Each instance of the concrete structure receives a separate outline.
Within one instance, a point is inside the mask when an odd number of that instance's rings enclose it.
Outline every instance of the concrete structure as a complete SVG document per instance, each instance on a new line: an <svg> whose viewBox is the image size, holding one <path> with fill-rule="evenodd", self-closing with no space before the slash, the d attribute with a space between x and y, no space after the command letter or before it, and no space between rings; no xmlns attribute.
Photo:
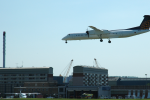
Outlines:
<svg viewBox="0 0 150 100"><path fill-rule="evenodd" d="M121 96L125 98L125 95L134 95L140 98L150 98L150 78L126 78L112 77L114 78L110 77L112 78L108 78L109 82L109 84L111 87L111 96L117 96L115 97Z"/></svg>
<svg viewBox="0 0 150 100"><path fill-rule="evenodd" d="M14 87L14 91L15 93L19 93L21 88L22 92L27 93L42 93L40 94L44 96L42 97L53 96L57 96L58 92L57 81L52 81L54 82L24 82L24 86L22 87Z"/></svg>
<svg viewBox="0 0 150 100"><path fill-rule="evenodd" d="M66 85L66 90L61 92L58 91L58 95L61 95L61 97L72 98L81 98L81 95L86 92L87 93L92 93L94 98L99 98L101 96L106 96L110 97L111 93L110 91L110 87L108 85L108 70L103 68L102 70L102 68L98 68L87 66L74 66L73 69L73 74L72 78L69 83L67 87ZM57 87L60 88L62 87Z"/></svg>
<svg viewBox="0 0 150 100"><path fill-rule="evenodd" d="M22 87L24 86L24 82L53 82L53 68L51 67L38 67L36 68L0 68L0 93L4 94L5 93L14 93L14 87L18 87L22 86Z"/></svg>
<svg viewBox="0 0 150 100"><path fill-rule="evenodd" d="M53 80L57 81L57 84L58 86L63 85L63 77L61 76L53 76Z"/></svg>
<svg viewBox="0 0 150 100"><path fill-rule="evenodd" d="M111 87L109 86L68 86L70 87L66 87L66 98L81 98L81 95L84 93L88 93L93 94L93 98L107 97L105 96L110 97L111 95L111 91L110 93Z"/></svg>
<svg viewBox="0 0 150 100"><path fill-rule="evenodd" d="M97 68L88 66L77 66L73 67L73 73L72 84L69 85L76 86L104 86L108 85L108 70L106 69Z"/></svg>
<svg viewBox="0 0 150 100"><path fill-rule="evenodd" d="M44 96L42 97L52 96L61 97L65 98L65 97L69 98L73 97L76 98L80 98L83 92L84 93L90 93L94 94L94 98L97 98L101 96L106 96L110 97L111 92L110 91L110 86L108 86L108 70L106 69L97 68L86 66L75 66L73 69L73 75L70 79L69 83L63 83L63 77L61 76L54 76L53 78L53 69L52 67L48 67L26 68L0 68L0 94L1 92L3 97L4 95L4 93L19 93L21 88L22 92L31 93L40 93Z"/></svg>

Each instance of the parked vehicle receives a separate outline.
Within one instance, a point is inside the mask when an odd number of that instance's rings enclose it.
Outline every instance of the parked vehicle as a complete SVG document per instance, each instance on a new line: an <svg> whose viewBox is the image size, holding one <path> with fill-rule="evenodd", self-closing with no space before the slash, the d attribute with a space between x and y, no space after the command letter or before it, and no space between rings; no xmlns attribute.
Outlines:
<svg viewBox="0 0 150 100"><path fill-rule="evenodd" d="M86 98L91 99L93 96L93 94L83 93L81 96L81 98Z"/></svg>

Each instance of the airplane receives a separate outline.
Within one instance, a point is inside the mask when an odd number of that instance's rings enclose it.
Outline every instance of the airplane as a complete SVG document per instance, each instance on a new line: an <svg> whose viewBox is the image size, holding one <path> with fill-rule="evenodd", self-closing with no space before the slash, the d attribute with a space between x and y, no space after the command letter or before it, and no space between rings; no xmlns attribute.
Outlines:
<svg viewBox="0 0 150 100"><path fill-rule="evenodd" d="M100 42L103 42L103 39L108 39L108 43L111 43L110 39L113 38L122 38L129 37L141 34L147 32L149 32L150 30L149 31L150 25L150 15L144 15L144 18L141 24L140 25L140 26L135 27L126 29L112 30L101 30L93 26L88 26L94 30L89 30L88 32L88 30L84 33L73 33L69 34L61 39L67 41L65 42L66 44L68 40L79 40L94 39L100 39Z"/></svg>
<svg viewBox="0 0 150 100"><path fill-rule="evenodd" d="M19 98L27 98L27 95L31 96L29 95L34 94L42 94L40 93L22 93L21 90L20 88L20 93L4 93L7 94L19 95Z"/></svg>

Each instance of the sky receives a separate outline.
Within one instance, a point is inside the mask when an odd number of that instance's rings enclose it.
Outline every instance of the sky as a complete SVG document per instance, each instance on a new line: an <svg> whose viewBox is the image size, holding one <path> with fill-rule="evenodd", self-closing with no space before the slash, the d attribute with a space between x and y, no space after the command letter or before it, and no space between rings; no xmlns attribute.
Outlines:
<svg viewBox="0 0 150 100"><path fill-rule="evenodd" d="M73 73L73 66L80 65L94 66L94 59L95 57L100 65L108 70L109 76L131 76L146 77L145 74L149 77L150 63L149 58L150 60L150 32L135 36L127 38L121 38L111 39L112 44L109 44L107 39L104 39L102 43L98 39L92 40L82 40L70 41L69 40L67 44L61 39L65 36L70 33L85 32L89 26L94 26L100 29L114 30L115 29L124 29L134 27L140 25L145 15L150 15L150 11L149 0L0 0L0 49L0 67L4 66L3 65L3 31L6 31L6 67L13 67L22 66L23 61L23 67L42 67L44 66L49 67L53 67L53 72L54 76L59 75L68 65L72 59L74 60L72 68L70 70L69 75Z"/></svg>

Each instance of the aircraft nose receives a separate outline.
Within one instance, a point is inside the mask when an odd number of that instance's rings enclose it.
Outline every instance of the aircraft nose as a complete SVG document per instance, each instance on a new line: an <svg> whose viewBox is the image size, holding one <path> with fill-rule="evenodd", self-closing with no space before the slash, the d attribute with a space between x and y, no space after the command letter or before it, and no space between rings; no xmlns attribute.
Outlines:
<svg viewBox="0 0 150 100"><path fill-rule="evenodd" d="M67 37L63 37L62 40L65 40L66 38Z"/></svg>

